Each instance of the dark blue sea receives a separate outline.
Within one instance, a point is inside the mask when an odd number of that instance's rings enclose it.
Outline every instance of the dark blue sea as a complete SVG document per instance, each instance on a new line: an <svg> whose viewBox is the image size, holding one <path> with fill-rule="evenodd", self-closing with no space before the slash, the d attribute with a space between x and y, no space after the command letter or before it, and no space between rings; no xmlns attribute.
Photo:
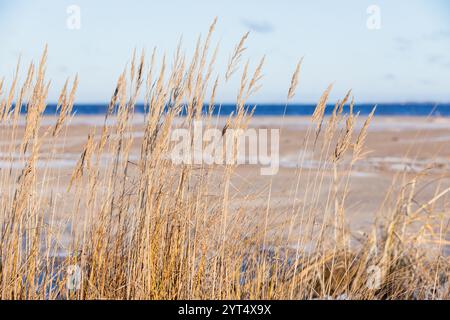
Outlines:
<svg viewBox="0 0 450 320"><path fill-rule="evenodd" d="M377 104L376 115L402 116L450 116L450 103L441 104L433 103L383 103ZM285 104L256 104L254 116L279 116L283 115L285 108ZM107 104L76 104L73 109L76 114L90 115L103 114L107 111ZM312 115L316 105L312 104L289 104L286 109L286 116ZM222 115L228 115L235 110L236 106L232 104L223 104L220 108L216 107L214 113ZM354 106L354 112L360 112L362 115L370 113L375 104L359 104ZM50 103L45 112L47 114L54 114L56 109L56 105ZM144 105L138 103L135 107L136 112L144 112ZM328 105L326 109L326 114L330 114L335 105ZM348 105L344 110L348 113ZM255 105L248 105L252 107ZM206 105L204 109L206 111Z"/></svg>

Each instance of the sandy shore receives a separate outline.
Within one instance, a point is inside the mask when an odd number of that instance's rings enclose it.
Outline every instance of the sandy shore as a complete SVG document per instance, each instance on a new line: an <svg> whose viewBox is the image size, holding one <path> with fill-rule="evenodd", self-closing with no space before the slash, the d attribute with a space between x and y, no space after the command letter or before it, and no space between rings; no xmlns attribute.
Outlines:
<svg viewBox="0 0 450 320"><path fill-rule="evenodd" d="M450 186L450 118L398 117L387 117L377 116L372 123L367 138L366 149L371 152L354 165L349 182L349 194L346 205L349 223L356 231L370 225L380 208L394 204L383 202L391 185L397 193L402 178L412 177L424 171L427 175L425 182L444 177L443 183ZM318 192L317 201L325 201L331 183L332 171L325 171L321 188L307 188L306 173L313 175L317 173L321 162L317 155L309 150L305 152L303 143L309 123L309 117L255 117L249 125L253 128L281 128L280 139L280 168L275 176L261 176L259 165L239 165L233 181L233 196L238 206L256 208L267 206L267 193L271 185L271 194L270 207L282 215L290 215L293 201L301 202L305 198L312 195L305 195L305 190L314 190ZM73 168L78 160L89 133L96 127L99 134L104 118L100 116L75 116L60 140L55 144L43 144L38 165L43 171L45 167L49 177L58 176L55 180L61 192L65 192ZM8 152L8 127L3 127L0 136L0 170L7 170L11 168L11 158L15 160L13 167L19 168L23 166L23 160ZM135 139L131 153L137 158L139 151L139 144L143 135L143 115L135 115L133 133ZM424 182L423 190L416 197L419 202L433 195L434 189L427 187ZM55 124L55 118L47 116L42 121L43 128ZM346 174L348 159L344 159L339 174ZM356 129L360 129L364 120L362 116L357 122ZM217 126L222 127L226 119L218 119ZM298 180L298 171L303 170L303 176ZM64 218L64 211L56 214ZM48 159L54 149L56 153Z"/></svg>

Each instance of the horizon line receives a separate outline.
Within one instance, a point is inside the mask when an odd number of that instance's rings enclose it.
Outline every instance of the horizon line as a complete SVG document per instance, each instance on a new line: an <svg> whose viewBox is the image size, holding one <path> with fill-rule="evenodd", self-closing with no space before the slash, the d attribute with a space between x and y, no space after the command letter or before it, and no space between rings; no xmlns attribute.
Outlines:
<svg viewBox="0 0 450 320"><path fill-rule="evenodd" d="M355 102L354 105L378 105L401 104L425 104L446 105L450 105L450 101L415 101L394 101L374 102L370 101L360 102ZM291 106L298 105L300 106L305 105L314 105L319 102L272 102L249 102L244 105L252 105L256 106L261 105L282 105L280 106L291 105ZM86 102L74 102L74 105L107 105L111 102L107 101L98 101ZM215 103L216 106L223 105L235 105L237 102L222 102L218 103ZM134 103L137 105L142 105L146 103L143 101ZM51 101L46 104L57 104L57 101ZM325 105L333 105L337 102L330 102ZM210 103L206 102L202 105L207 105Z"/></svg>

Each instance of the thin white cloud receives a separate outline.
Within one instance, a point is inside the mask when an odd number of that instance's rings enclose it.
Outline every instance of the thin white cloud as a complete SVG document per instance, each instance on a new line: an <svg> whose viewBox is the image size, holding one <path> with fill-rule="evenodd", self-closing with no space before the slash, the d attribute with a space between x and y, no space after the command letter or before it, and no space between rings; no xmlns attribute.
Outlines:
<svg viewBox="0 0 450 320"><path fill-rule="evenodd" d="M242 22L245 27L257 33L261 33L263 34L270 33L274 31L274 26L269 22L265 20L261 21L255 21L244 19L243 18Z"/></svg>

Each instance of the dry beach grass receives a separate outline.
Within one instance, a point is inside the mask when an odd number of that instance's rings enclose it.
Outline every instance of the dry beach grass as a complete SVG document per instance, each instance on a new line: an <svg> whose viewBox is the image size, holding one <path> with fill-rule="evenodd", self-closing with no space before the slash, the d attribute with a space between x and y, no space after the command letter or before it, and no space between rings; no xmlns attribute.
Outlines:
<svg viewBox="0 0 450 320"><path fill-rule="evenodd" d="M167 156L173 146L170 137L173 130L180 126L192 130L194 121L201 120L206 128L220 125L221 130L245 128L252 123L252 109L245 104L260 87L264 58L252 70L249 62L242 64L247 34L236 45L224 77L214 77L217 48L210 53L215 21L204 41L199 40L191 60L187 60L180 45L170 64L162 57L159 64L155 50L147 61L144 51L139 58L133 53L130 65L120 74L101 127L91 127L83 146L69 172L48 165L68 150L69 128L78 80L68 81L62 90L58 103L59 115L51 122L43 122L49 83L45 77L46 49L37 67L31 63L23 83L19 85L19 66L8 89L4 81L0 82L0 105L2 166L0 170L0 294L2 299L392 299L449 299L450 261L444 250L449 246L450 190L448 172L429 178L428 167L415 173L403 172L396 174L374 221L365 232L355 235L349 226L347 214L352 172L367 153L365 146L374 113L362 120L352 109L354 102L350 92L337 102L331 117L325 117L324 113L332 85L324 92L304 134L298 143L298 164L289 179L288 204L281 210L270 201L276 179L270 176L258 192L248 193L234 183L239 170L236 165L174 164ZM235 112L222 123L213 114L215 97L220 85L241 73ZM146 111L142 123L136 125L134 107L139 98L144 96ZM80 288L69 291L70 272L76 264L81 270ZM301 70L301 62L294 70L286 104L294 97ZM308 152L314 154L316 167L307 167ZM427 198L417 196L423 188L432 189ZM263 203L253 207L245 204L259 199ZM141 131L141 138L133 134L137 125ZM13 105L25 107L25 120L19 108ZM350 105L350 113L344 113L344 105ZM206 103L208 107L206 114L202 109Z"/></svg>

